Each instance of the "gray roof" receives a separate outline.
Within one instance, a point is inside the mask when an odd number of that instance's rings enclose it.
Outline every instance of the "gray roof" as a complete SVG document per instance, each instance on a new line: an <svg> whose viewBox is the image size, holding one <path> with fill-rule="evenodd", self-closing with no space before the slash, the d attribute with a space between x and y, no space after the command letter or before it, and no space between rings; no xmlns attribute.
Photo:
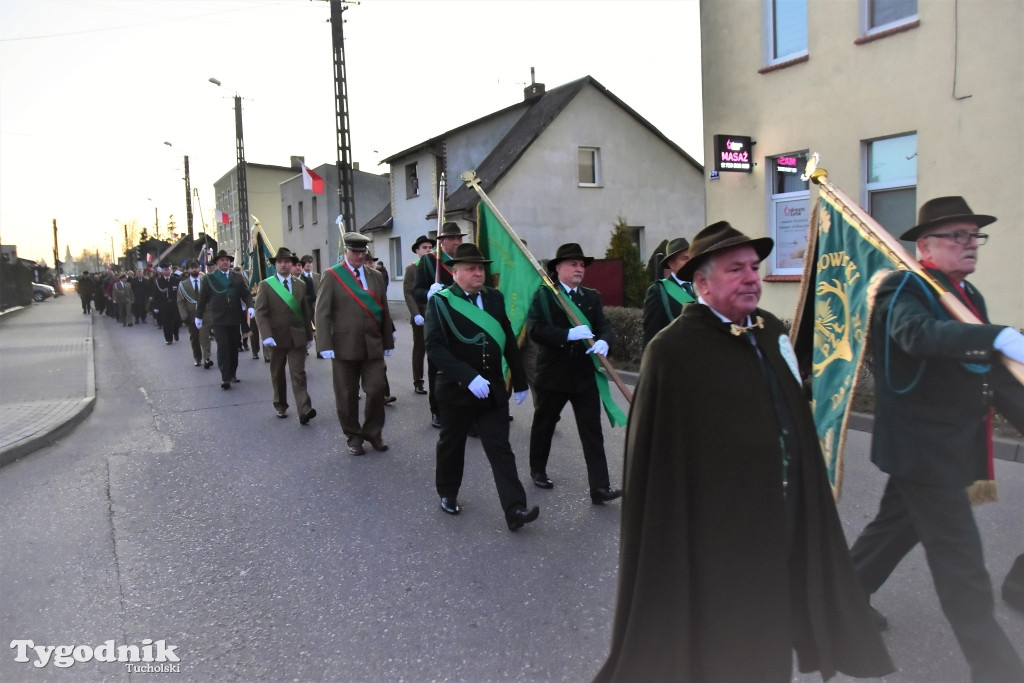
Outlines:
<svg viewBox="0 0 1024 683"><path fill-rule="evenodd" d="M358 228L359 232L367 232L382 229L390 226L393 219L391 204L389 201L379 213L369 220L362 227Z"/></svg>

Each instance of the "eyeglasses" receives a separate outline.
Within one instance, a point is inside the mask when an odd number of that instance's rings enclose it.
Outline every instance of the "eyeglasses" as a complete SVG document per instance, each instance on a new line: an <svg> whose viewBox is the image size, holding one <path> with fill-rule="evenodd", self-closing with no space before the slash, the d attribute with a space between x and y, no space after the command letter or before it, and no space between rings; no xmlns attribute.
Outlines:
<svg viewBox="0 0 1024 683"><path fill-rule="evenodd" d="M953 240L959 245L966 245L970 243L971 239L976 239L979 246L984 245L987 241L990 235L983 233L976 233L962 230L949 233L932 233L926 237L935 237L948 238Z"/></svg>

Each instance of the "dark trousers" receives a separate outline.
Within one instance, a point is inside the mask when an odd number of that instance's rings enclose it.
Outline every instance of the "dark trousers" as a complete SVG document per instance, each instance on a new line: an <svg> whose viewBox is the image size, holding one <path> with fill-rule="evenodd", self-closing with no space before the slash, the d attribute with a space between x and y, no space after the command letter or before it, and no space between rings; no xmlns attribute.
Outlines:
<svg viewBox="0 0 1024 683"><path fill-rule="evenodd" d="M238 351L240 343L240 330L237 324L214 326L212 332L217 345L217 365L221 375L222 381L228 381L236 376L238 363Z"/></svg>
<svg viewBox="0 0 1024 683"><path fill-rule="evenodd" d="M601 408L600 398L595 380L584 391L568 393L537 388L536 392L538 398L533 420L530 439L530 473L545 473L549 456L554 431L560 415L567 402L572 404L578 432L581 442L588 473L588 482L591 490L610 487L610 483L604 447L600 414Z"/></svg>
<svg viewBox="0 0 1024 683"><path fill-rule="evenodd" d="M440 414L439 407L435 391L436 383L437 367L430 360L428 355L427 363L428 398L430 409L432 414Z"/></svg>
<svg viewBox="0 0 1024 683"><path fill-rule="evenodd" d="M412 353L412 366L414 385L416 387L422 387L424 378L425 339L424 338L424 326L412 324L412 331L413 342Z"/></svg>
<svg viewBox="0 0 1024 683"><path fill-rule="evenodd" d="M490 465L502 508L507 518L517 508L526 506L526 495L518 475L515 458L509 442L508 400L498 402L488 399L478 400L480 406L475 408L446 402L441 405L441 428L436 448L436 490L440 497L457 498L462 482L468 429L474 424L478 425L481 444Z"/></svg>
<svg viewBox="0 0 1024 683"><path fill-rule="evenodd" d="M133 315L135 323L146 323L146 308L145 301L136 300L132 306Z"/></svg>
<svg viewBox="0 0 1024 683"><path fill-rule="evenodd" d="M166 342L178 339L181 322L177 310L169 306L167 310L161 309L160 311L164 338Z"/></svg>
<svg viewBox="0 0 1024 683"><path fill-rule="evenodd" d="M902 559L918 542L922 543L940 603L969 665L973 681L1024 681L1024 665L994 617L994 597L990 579L984 564L982 543L964 487L924 485L901 478L890 477L875 518L864 530L851 549L851 557L866 593L874 593L884 582Z"/></svg>
<svg viewBox="0 0 1024 683"><path fill-rule="evenodd" d="M92 299L90 295L80 296L83 313L91 313L92 308L91 303Z"/></svg>

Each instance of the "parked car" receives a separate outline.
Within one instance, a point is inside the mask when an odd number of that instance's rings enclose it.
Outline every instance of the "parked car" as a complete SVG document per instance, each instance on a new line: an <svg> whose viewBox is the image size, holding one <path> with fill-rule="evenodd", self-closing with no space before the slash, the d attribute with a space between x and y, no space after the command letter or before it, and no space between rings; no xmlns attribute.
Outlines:
<svg viewBox="0 0 1024 683"><path fill-rule="evenodd" d="M33 293L33 300L37 302L41 302L48 298L55 297L55 290L51 286L39 283L32 283Z"/></svg>

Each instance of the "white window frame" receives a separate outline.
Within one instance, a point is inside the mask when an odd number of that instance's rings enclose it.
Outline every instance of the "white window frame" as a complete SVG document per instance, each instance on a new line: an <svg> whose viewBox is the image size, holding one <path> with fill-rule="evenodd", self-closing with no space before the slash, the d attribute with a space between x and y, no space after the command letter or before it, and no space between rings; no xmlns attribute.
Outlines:
<svg viewBox="0 0 1024 683"><path fill-rule="evenodd" d="M402 243L401 236L397 236L389 238L389 254L391 279L399 281L404 280L404 267L402 261Z"/></svg>
<svg viewBox="0 0 1024 683"><path fill-rule="evenodd" d="M763 19L762 24L764 66L772 66L788 62L804 57L809 54L807 45L801 50L783 55L774 55L775 35L775 8L777 0L763 0ZM805 41L809 43L809 31L806 31Z"/></svg>
<svg viewBox="0 0 1024 683"><path fill-rule="evenodd" d="M902 133L863 140L861 144L862 169L861 176L864 180L861 200L861 204L870 215L872 211L871 198L875 192L899 189L917 188L918 182L917 175L913 176L892 179L884 181L868 182L869 166L869 151L872 144L880 141L903 137L918 136L917 131L909 131Z"/></svg>
<svg viewBox="0 0 1024 683"><path fill-rule="evenodd" d="M589 146L580 146L577 148L576 163L576 170L578 185L580 187L602 187L601 156L599 147ZM581 153L586 151L591 152L591 159L593 164L594 178L594 182L584 182L579 180L579 158Z"/></svg>
<svg viewBox="0 0 1024 683"><path fill-rule="evenodd" d="M870 26L870 18L871 4L880 0L861 0L860 5L860 11L861 37L868 37L913 23L919 20L919 11L891 22L874 27Z"/></svg>
<svg viewBox="0 0 1024 683"><path fill-rule="evenodd" d="M781 193L775 193L776 159L783 156L807 156L810 150L799 150L766 157L767 222L770 236L775 242L775 247L767 259L766 274L770 276L801 276L803 272L803 258L801 257L797 266L795 253L800 251L800 244L795 246L780 237L776 218L780 205L785 204L806 208L807 231L804 236L802 247L806 253L809 236L811 210L810 205L810 192L809 183L807 189ZM780 259L787 259L787 265L780 265ZM803 169L798 167L797 175Z"/></svg>

